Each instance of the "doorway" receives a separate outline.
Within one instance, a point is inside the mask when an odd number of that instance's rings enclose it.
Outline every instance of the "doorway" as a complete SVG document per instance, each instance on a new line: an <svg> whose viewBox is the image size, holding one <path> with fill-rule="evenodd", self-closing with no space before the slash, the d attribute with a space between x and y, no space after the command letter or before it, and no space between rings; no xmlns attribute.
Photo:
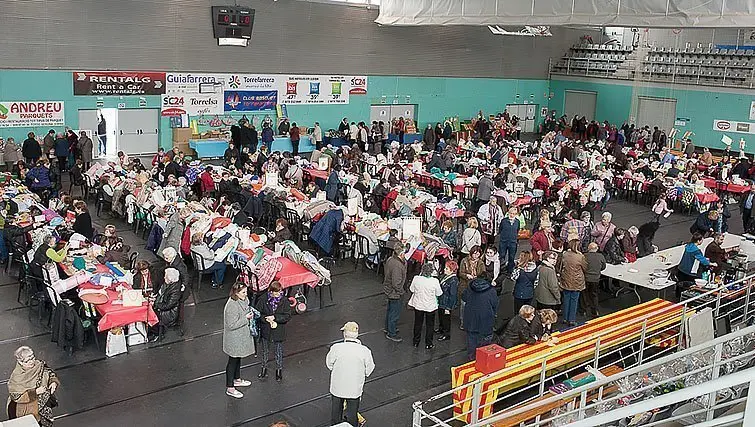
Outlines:
<svg viewBox="0 0 755 427"><path fill-rule="evenodd" d="M119 126L118 125L118 109L114 108L104 108L93 110L79 109L79 129L90 131L94 137L92 138L94 147L93 154L94 158L112 158L116 157L118 144L117 138ZM98 127L101 115L104 118L106 131L104 140L105 145L98 135Z"/></svg>
<svg viewBox="0 0 755 427"><path fill-rule="evenodd" d="M597 120L596 115L596 110L597 92L566 90L565 92L564 107L563 113L567 115L568 123L570 123L574 116L585 117L588 122L592 120Z"/></svg>

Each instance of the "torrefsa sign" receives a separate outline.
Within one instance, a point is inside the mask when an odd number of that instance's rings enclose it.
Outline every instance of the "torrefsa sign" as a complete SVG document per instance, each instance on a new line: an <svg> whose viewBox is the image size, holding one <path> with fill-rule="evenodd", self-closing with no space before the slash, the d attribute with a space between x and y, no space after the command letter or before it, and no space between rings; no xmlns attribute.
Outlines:
<svg viewBox="0 0 755 427"><path fill-rule="evenodd" d="M17 127L56 126L61 126L65 124L64 107L64 101L0 101L0 128Z"/></svg>

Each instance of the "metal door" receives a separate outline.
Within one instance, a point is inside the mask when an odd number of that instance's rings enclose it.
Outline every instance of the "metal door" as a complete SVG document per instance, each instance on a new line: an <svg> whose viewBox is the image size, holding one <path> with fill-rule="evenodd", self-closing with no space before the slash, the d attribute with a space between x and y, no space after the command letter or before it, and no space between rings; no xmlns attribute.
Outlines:
<svg viewBox="0 0 755 427"><path fill-rule="evenodd" d="M159 109L122 109L118 111L119 133L117 137L118 141L117 150L130 155L147 154L156 153L159 145Z"/></svg>
<svg viewBox="0 0 755 427"><path fill-rule="evenodd" d="M386 104L387 105L372 105L370 108L370 124L374 121L382 121L386 124L390 123L391 106Z"/></svg>

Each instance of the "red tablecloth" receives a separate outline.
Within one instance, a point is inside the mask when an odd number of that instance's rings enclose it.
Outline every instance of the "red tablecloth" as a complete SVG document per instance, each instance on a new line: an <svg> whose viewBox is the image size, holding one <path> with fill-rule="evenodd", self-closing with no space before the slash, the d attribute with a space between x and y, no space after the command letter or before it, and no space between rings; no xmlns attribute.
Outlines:
<svg viewBox="0 0 755 427"><path fill-rule="evenodd" d="M119 304L113 304L112 301L119 299L119 293L108 288L107 293L110 300L104 304L95 305L97 312L102 316L98 323L98 330L101 332L117 327L126 325L137 322L146 322L151 326L158 324L158 319L150 304L145 301L140 307L125 307ZM81 289L102 289L88 282L78 287Z"/></svg>
<svg viewBox="0 0 755 427"><path fill-rule="evenodd" d="M708 193L704 194L696 193L699 202L704 204L717 202L719 199L718 195L714 193Z"/></svg>
<svg viewBox="0 0 755 427"><path fill-rule="evenodd" d="M716 180L712 178L708 177L702 177L701 179L704 181L706 189L707 188L711 188L711 189L716 187Z"/></svg>
<svg viewBox="0 0 755 427"><path fill-rule="evenodd" d="M410 258L420 263L424 263L426 259L426 252L422 249L418 249L413 252L412 257ZM439 248L437 252L436 257L441 256L447 258L451 258L450 250L447 248Z"/></svg>
<svg viewBox="0 0 755 427"><path fill-rule="evenodd" d="M532 200L532 196L526 195L518 198L513 204L513 205L518 207L530 204Z"/></svg>
<svg viewBox="0 0 755 427"><path fill-rule="evenodd" d="M283 288L287 288L299 285L305 284L313 288L317 286L319 279L317 275L286 257L280 257L276 259L282 264L282 269L276 274L275 279L281 284ZM253 251L249 250L238 250L248 258L253 256ZM268 255L273 252L267 248L263 248Z"/></svg>
<svg viewBox="0 0 755 427"><path fill-rule="evenodd" d="M746 193L750 190L751 187L746 185L739 185L731 183L726 186L726 191L732 193L737 193L741 194Z"/></svg>
<svg viewBox="0 0 755 427"><path fill-rule="evenodd" d="M328 175L327 171L316 169L303 169L303 172L308 175L309 175L311 179L319 178L327 181Z"/></svg>

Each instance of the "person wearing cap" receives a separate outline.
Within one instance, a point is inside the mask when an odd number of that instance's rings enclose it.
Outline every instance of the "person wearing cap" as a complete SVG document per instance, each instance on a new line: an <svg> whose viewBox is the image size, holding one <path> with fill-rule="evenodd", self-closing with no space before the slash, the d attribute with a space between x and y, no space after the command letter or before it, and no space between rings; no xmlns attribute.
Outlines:
<svg viewBox="0 0 755 427"><path fill-rule="evenodd" d="M335 425L344 422L356 427L358 426L358 411L365 380L373 371L375 366L370 349L362 344L358 338L360 328L356 322L349 321L342 328L344 340L331 346L326 358L326 365L331 372L330 383L330 391L332 404L331 419L331 424Z"/></svg>
<svg viewBox="0 0 755 427"><path fill-rule="evenodd" d="M385 261L384 266L384 281L383 279L384 292L388 300L387 306L385 327L383 331L388 339L395 342L401 342L403 339L398 336L397 323L400 316L401 304L401 299L405 291L404 286L406 279L406 271L405 248L401 243L397 242L394 246L393 255Z"/></svg>

